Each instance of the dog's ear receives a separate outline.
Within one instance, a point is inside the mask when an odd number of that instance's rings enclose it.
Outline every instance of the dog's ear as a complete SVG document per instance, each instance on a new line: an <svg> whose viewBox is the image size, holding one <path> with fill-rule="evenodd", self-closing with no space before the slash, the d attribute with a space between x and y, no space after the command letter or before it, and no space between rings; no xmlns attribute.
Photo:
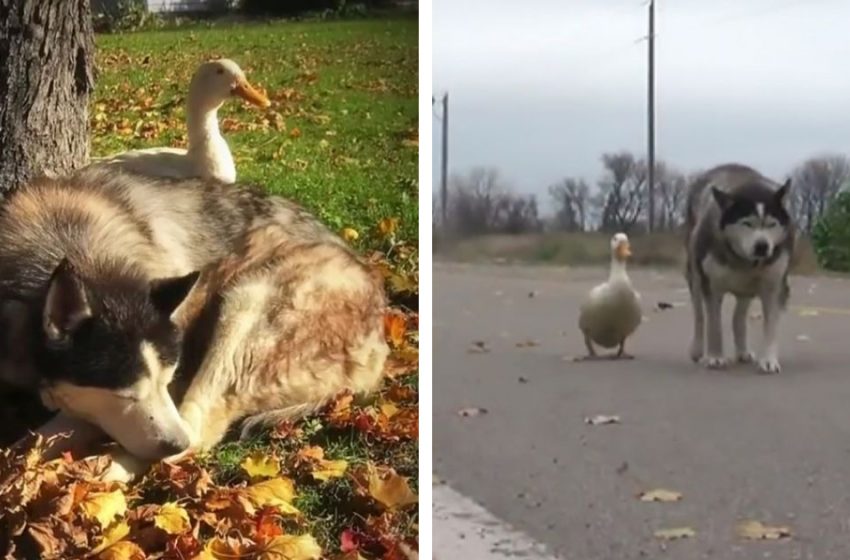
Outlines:
<svg viewBox="0 0 850 560"><path fill-rule="evenodd" d="M776 191L774 197L776 202L781 204L784 199L787 195L790 189L791 185L791 180L789 177L784 184Z"/></svg>
<svg viewBox="0 0 850 560"><path fill-rule="evenodd" d="M49 282L43 313L43 328L49 343L61 346L68 344L71 336L81 324L92 316L92 312L84 285L76 270L65 257L59 264L54 271Z"/></svg>
<svg viewBox="0 0 850 560"><path fill-rule="evenodd" d="M715 200L721 210L725 210L731 206L733 202L733 197L726 192L714 186L711 186L712 193Z"/></svg>
<svg viewBox="0 0 850 560"><path fill-rule="evenodd" d="M151 283L150 294L151 301L156 309L165 316L170 316L183 301L189 293L200 275L200 271L194 271L184 276L171 278L153 280Z"/></svg>

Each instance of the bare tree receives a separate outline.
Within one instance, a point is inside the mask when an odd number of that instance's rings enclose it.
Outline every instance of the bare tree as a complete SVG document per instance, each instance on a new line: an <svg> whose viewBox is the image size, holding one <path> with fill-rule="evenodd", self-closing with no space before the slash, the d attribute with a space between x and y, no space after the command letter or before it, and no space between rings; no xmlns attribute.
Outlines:
<svg viewBox="0 0 850 560"><path fill-rule="evenodd" d="M549 187L549 193L556 206L556 221L558 229L569 231L585 231L588 219L590 188L583 179L565 178L560 182Z"/></svg>
<svg viewBox="0 0 850 560"><path fill-rule="evenodd" d="M516 195L512 193L504 193L499 200L496 219L493 229L498 232L512 234L527 233L541 229L536 198L532 195L526 196Z"/></svg>
<svg viewBox="0 0 850 560"><path fill-rule="evenodd" d="M453 232L462 235L475 235L491 232L495 226L499 202L507 188L503 183L496 169L479 167L472 169L466 176L453 176L450 182L451 195L449 199L450 204L448 210L450 226Z"/></svg>
<svg viewBox="0 0 850 560"><path fill-rule="evenodd" d="M656 230L672 230L679 226L683 221L688 181L682 173L659 160L656 164L655 176L656 180Z"/></svg>
<svg viewBox="0 0 850 560"><path fill-rule="evenodd" d="M842 155L827 155L809 159L795 169L792 174L792 208L795 214L800 228L806 232L810 232L818 220L823 216L829 204L839 191L850 183L850 159Z"/></svg>
<svg viewBox="0 0 850 560"><path fill-rule="evenodd" d="M452 194L449 198L449 225L453 233L462 236L492 233L522 233L540 229L537 202L535 197L518 195L503 181L496 169L479 167L472 170L466 175L453 177L450 183Z"/></svg>
<svg viewBox="0 0 850 560"><path fill-rule="evenodd" d="M647 201L647 167L645 162L637 160L634 155L628 152L603 154L602 159L605 175L599 182L599 193L595 201L596 205L601 209L600 226L603 231L611 231L616 230L628 232L634 230L643 216Z"/></svg>
<svg viewBox="0 0 850 560"><path fill-rule="evenodd" d="M45 172L62 173L84 164L88 157L88 101L94 85L92 69L94 46L89 0L0 0L0 100L0 193L10 192L35 175Z"/></svg>

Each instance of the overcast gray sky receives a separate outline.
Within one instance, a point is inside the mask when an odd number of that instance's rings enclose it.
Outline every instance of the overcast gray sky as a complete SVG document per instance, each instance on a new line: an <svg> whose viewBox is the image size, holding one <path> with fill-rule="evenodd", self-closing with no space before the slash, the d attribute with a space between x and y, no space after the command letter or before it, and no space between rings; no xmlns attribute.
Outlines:
<svg viewBox="0 0 850 560"><path fill-rule="evenodd" d="M545 193L548 185L565 176L580 176L594 182L601 172L600 156L604 151L630 150L643 157L646 144L646 43L634 41L646 34L647 10L639 0L433 0L433 82L435 95L450 91L450 173L462 172L476 165L497 166L519 191ZM807 157L825 152L850 152L850 1L838 0L657 0L656 32L657 74L657 156L685 171L734 160L754 166L778 179ZM434 119L434 184L439 182L440 127Z"/></svg>

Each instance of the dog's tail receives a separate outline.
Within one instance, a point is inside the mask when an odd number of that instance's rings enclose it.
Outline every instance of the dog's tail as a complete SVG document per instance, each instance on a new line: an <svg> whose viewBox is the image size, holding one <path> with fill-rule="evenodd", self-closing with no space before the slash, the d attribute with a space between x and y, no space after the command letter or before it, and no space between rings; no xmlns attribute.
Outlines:
<svg viewBox="0 0 850 560"><path fill-rule="evenodd" d="M268 411L245 418L240 425L240 434L239 439L244 440L256 435L258 431L272 428L285 421L292 420L299 418L314 412L321 408L326 403L322 402L316 403L307 403L290 407Z"/></svg>

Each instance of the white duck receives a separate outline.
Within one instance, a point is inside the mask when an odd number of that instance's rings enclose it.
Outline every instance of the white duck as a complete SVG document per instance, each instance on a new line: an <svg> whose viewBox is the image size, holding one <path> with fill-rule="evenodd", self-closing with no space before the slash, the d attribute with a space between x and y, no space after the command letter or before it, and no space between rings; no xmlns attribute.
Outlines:
<svg viewBox="0 0 850 560"><path fill-rule="evenodd" d="M270 101L249 83L240 67L230 59L216 59L201 64L192 78L189 90L187 104L188 150L166 147L134 150L96 159L92 162L120 166L126 170L145 175L178 178L196 177L215 178L227 183L233 183L236 179L235 164L227 143L219 131L217 110L230 96L237 96L259 107L269 107Z"/></svg>
<svg viewBox="0 0 850 560"><path fill-rule="evenodd" d="M625 233L616 233L611 240L612 259L608 281L592 288L580 311L579 326L584 335L588 353L584 359L595 359L599 357L594 350L593 343L609 349L619 346L617 353L611 357L617 359L633 358L624 352L625 341L638 327L642 320L642 315L640 295L633 289L626 270L626 260L632 255L628 238Z"/></svg>

